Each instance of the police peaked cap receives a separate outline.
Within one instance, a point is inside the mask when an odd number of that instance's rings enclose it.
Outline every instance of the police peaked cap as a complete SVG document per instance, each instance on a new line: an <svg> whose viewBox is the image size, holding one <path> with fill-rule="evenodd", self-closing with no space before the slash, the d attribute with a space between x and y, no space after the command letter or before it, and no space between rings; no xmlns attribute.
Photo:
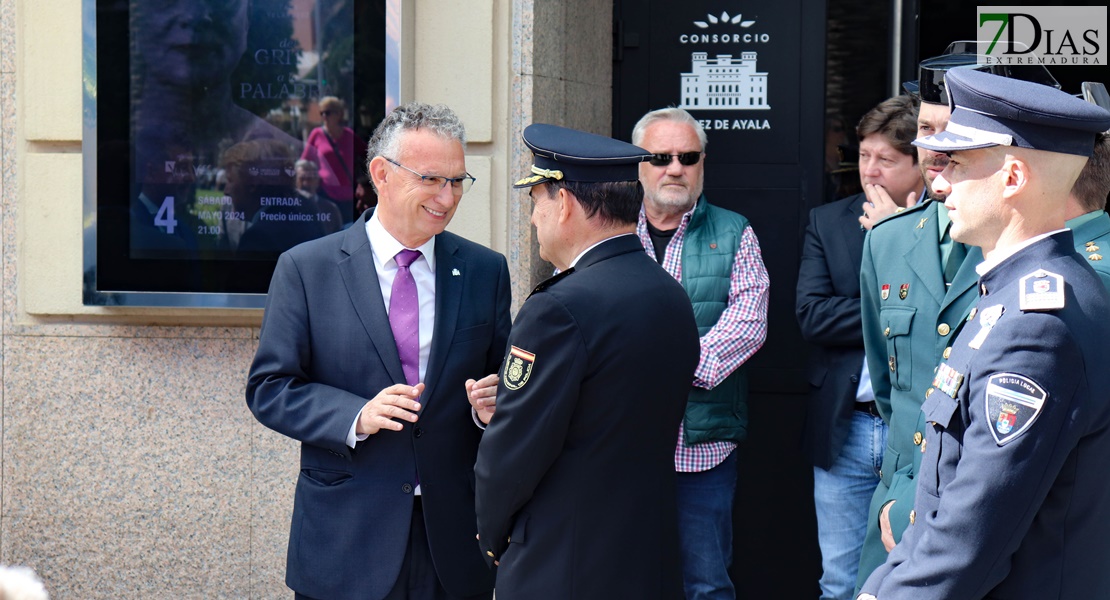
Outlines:
<svg viewBox="0 0 1110 600"><path fill-rule="evenodd" d="M514 188L524 188L552 181L603 182L638 181L638 164L648 159L652 155L642 148L625 142L602 136L548 124L537 123L526 127L522 136L524 142L534 155L531 175L516 182Z"/></svg>
<svg viewBox="0 0 1110 600"><path fill-rule="evenodd" d="M1091 157L1096 134L1110 129L1110 112L1102 108L1049 86L966 69L954 69L947 72L945 79L951 116L945 131L913 141L914 145L938 152L947 152L975 149L1003 145Z"/></svg>
<svg viewBox="0 0 1110 600"><path fill-rule="evenodd" d="M918 80L903 83L903 88L908 94L919 97L922 102L936 104L947 104L947 97L944 81L945 74L952 69L967 69L987 72L1004 77L1029 81L1057 88L1061 87L1045 66L1040 64L1024 65L984 64L987 58L971 53L950 53L923 60L919 65Z"/></svg>

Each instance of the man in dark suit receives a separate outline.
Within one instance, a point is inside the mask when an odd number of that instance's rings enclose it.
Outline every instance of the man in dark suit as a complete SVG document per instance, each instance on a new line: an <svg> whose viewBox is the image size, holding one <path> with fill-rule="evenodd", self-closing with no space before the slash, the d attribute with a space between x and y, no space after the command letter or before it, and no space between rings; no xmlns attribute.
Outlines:
<svg viewBox="0 0 1110 600"><path fill-rule="evenodd" d="M643 193L636 166L649 155L643 149L620 141L539 123L525 129L524 141L536 154L531 176L515 184L529 189L541 256L555 265L561 273L538 286L522 307L515 322L497 393L497 410L483 438L476 463L478 526L481 546L497 569L498 600L591 600L604 598L673 599L683 594L678 544L673 438L682 417L699 354L698 333L691 305L681 286L646 255L634 231Z"/></svg>
<svg viewBox="0 0 1110 600"><path fill-rule="evenodd" d="M811 210L797 284L796 313L803 337L814 346L807 372L811 388L804 445L814 467L814 495L823 570L820 582L822 600L850 600L854 588L862 545L867 529L867 508L878 481L887 428L877 409L864 354L860 306L860 263L865 230L858 222L867 196L863 192ZM890 198L918 198L925 186L917 165L917 153L912 145L916 132L916 106L910 98L901 95L884 101L863 116L856 130L860 143L859 172L862 187L881 187Z"/></svg>
<svg viewBox="0 0 1110 600"><path fill-rule="evenodd" d="M497 372L509 331L510 287L505 257L443 230L472 180L465 169L463 125L448 107L411 104L396 108L379 126L371 142L369 170L380 199L376 210L365 213L351 228L296 247L281 255L272 280L257 352L246 388L247 404L261 423L302 443L289 546L286 582L302 599L490 599L493 580L475 540L473 466L482 431L464 385L467 379Z"/></svg>

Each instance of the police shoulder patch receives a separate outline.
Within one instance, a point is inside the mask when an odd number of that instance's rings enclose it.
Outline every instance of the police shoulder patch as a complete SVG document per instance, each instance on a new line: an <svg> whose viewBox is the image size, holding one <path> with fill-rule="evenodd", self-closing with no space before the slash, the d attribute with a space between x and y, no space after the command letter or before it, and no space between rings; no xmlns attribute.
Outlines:
<svg viewBox="0 0 1110 600"><path fill-rule="evenodd" d="M1040 269L1021 278L1019 284L1019 303L1021 311L1049 311L1064 308L1065 303L1064 282L1063 276Z"/></svg>
<svg viewBox="0 0 1110 600"><path fill-rule="evenodd" d="M1011 373L999 373L989 378L985 394L985 402L986 416L991 433L998 445L1003 446L1012 441L1029 429L1041 412L1048 395L1046 391L1034 381L1022 375Z"/></svg>
<svg viewBox="0 0 1110 600"><path fill-rule="evenodd" d="M526 384L530 376L535 360L535 355L515 346L511 346L509 354L506 358L503 370L502 379L506 387L510 390L518 390Z"/></svg>

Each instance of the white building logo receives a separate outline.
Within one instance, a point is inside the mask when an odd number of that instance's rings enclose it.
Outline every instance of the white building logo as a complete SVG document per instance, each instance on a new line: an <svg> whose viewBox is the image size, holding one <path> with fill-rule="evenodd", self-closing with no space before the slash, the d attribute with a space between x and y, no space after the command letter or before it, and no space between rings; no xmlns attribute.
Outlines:
<svg viewBox="0 0 1110 600"><path fill-rule="evenodd" d="M742 52L740 58L735 60L731 54L721 54L710 60L707 52L695 52L691 54L692 63L691 72L681 74L681 102L679 107L688 110L767 110L771 108L767 101L768 73L756 71L757 52Z"/></svg>
<svg viewBox="0 0 1110 600"><path fill-rule="evenodd" d="M692 53L690 72L680 74L680 108L688 110L769 110L768 97L768 72L758 72L756 65L757 51L741 50L737 59L735 52L718 54L711 59L708 52L699 50ZM749 30L757 21L743 19L741 14L730 15L723 11L719 16L709 13L705 21L693 21L693 25L704 32L694 32L680 35L679 42L684 45L712 46L765 44L770 42L770 35Z"/></svg>

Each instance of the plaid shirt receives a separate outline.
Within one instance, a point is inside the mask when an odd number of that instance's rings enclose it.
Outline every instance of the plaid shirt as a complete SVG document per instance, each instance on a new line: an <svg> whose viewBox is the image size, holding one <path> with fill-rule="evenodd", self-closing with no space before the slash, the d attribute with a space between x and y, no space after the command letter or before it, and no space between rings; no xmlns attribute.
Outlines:
<svg viewBox="0 0 1110 600"><path fill-rule="evenodd" d="M694 375L693 386L712 389L730 375L753 355L763 344L766 337L769 279L762 260L757 238L750 226L745 228L736 254L730 279L728 305L715 324L701 339L701 356ZM735 442L725 440L708 442L689 446L684 443L684 425L680 424L675 455L676 472L698 472L708 470L723 462L736 447ZM693 210L686 213L668 245L661 266L678 281L682 280L682 251L685 232ZM637 233L647 253L654 259L655 251L647 228L646 215L641 207L637 229Z"/></svg>

